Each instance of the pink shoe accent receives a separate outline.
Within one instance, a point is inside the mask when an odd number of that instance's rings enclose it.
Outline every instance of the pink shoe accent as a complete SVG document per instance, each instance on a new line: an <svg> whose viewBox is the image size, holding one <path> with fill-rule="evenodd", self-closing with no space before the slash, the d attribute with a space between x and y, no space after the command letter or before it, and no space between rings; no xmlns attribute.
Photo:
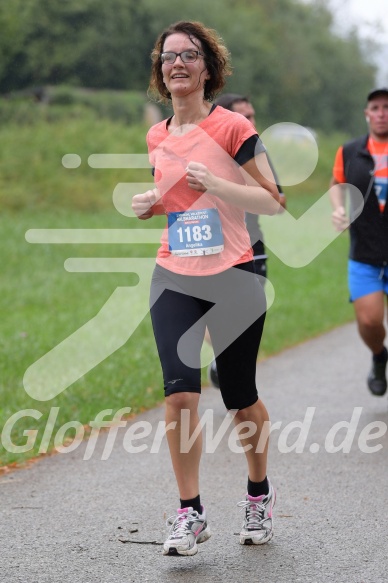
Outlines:
<svg viewBox="0 0 388 583"><path fill-rule="evenodd" d="M190 511L190 510L194 510L190 507L186 507L188 508L179 508L177 511L178 514L184 514Z"/></svg>
<svg viewBox="0 0 388 583"><path fill-rule="evenodd" d="M248 495L247 496L247 497L250 502L254 502L259 503L265 498L265 495L260 495L262 496L255 497ZM268 511L268 517L271 518L272 518L272 507L274 504L275 500L274 499L273 503Z"/></svg>
<svg viewBox="0 0 388 583"><path fill-rule="evenodd" d="M187 507L185 508L180 509L182 508L177 509L177 512L179 515L194 511L193 510L193 507ZM204 507L202 505L202 513L200 514L203 514Z"/></svg>

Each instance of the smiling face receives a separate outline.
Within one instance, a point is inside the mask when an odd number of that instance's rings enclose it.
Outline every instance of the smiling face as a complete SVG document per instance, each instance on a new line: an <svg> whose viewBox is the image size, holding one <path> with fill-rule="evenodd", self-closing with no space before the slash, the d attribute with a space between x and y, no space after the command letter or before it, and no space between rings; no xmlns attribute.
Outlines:
<svg viewBox="0 0 388 583"><path fill-rule="evenodd" d="M190 63L184 63L179 55L173 64L162 63L163 81L165 85L172 97L183 97L197 92L203 95L204 91L204 85L209 76L203 56L198 55L197 61ZM164 43L163 52L172 52L179 53L190 50L199 51L203 52L200 41L196 39L191 40L188 35L181 33L175 33L168 36Z"/></svg>

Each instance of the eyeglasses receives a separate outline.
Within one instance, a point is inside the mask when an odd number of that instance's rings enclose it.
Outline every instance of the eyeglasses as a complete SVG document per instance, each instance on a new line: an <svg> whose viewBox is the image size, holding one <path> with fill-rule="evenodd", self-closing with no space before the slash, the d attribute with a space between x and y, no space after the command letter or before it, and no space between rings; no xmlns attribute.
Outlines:
<svg viewBox="0 0 388 583"><path fill-rule="evenodd" d="M179 56L183 63L193 63L197 61L198 56L205 56L200 51L192 50L187 50L180 53L172 52L164 52L160 54L161 62L164 64L171 65L175 63L177 57Z"/></svg>

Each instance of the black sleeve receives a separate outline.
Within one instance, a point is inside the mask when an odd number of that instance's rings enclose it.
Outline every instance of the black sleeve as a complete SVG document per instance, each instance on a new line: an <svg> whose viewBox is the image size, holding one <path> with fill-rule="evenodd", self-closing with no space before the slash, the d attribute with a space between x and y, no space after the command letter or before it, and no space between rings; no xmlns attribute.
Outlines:
<svg viewBox="0 0 388 583"><path fill-rule="evenodd" d="M237 163L242 166L256 155L262 152L266 152L266 149L263 143L260 139L258 135L256 134L247 139L240 148L234 158ZM267 153L267 158L271 169L273 173L279 193L283 192L282 188L279 184L278 178L275 170Z"/></svg>
<svg viewBox="0 0 388 583"><path fill-rule="evenodd" d="M237 153L233 159L241 166L253 158L258 154L266 151L265 147L257 134L255 134L246 140L239 149Z"/></svg>

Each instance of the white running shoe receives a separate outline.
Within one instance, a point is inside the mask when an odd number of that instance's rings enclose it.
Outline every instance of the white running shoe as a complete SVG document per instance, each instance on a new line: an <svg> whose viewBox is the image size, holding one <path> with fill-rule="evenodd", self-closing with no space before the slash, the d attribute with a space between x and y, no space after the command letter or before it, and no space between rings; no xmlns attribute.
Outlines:
<svg viewBox="0 0 388 583"><path fill-rule="evenodd" d="M163 551L163 555L177 555L190 556L195 555L198 551L197 544L204 542L210 538L211 534L210 530L207 524L206 511L202 505L202 514L200 514L191 507L177 510L177 516L170 517L167 521L167 525L172 525L169 536L164 544Z"/></svg>
<svg viewBox="0 0 388 583"><path fill-rule="evenodd" d="M273 518L272 513L276 498L276 494L274 489L268 479L269 487L269 494L256 497L246 495L246 499L238 504L245 512L244 521L239 540L240 544L245 545L259 545L267 542L273 537Z"/></svg>

